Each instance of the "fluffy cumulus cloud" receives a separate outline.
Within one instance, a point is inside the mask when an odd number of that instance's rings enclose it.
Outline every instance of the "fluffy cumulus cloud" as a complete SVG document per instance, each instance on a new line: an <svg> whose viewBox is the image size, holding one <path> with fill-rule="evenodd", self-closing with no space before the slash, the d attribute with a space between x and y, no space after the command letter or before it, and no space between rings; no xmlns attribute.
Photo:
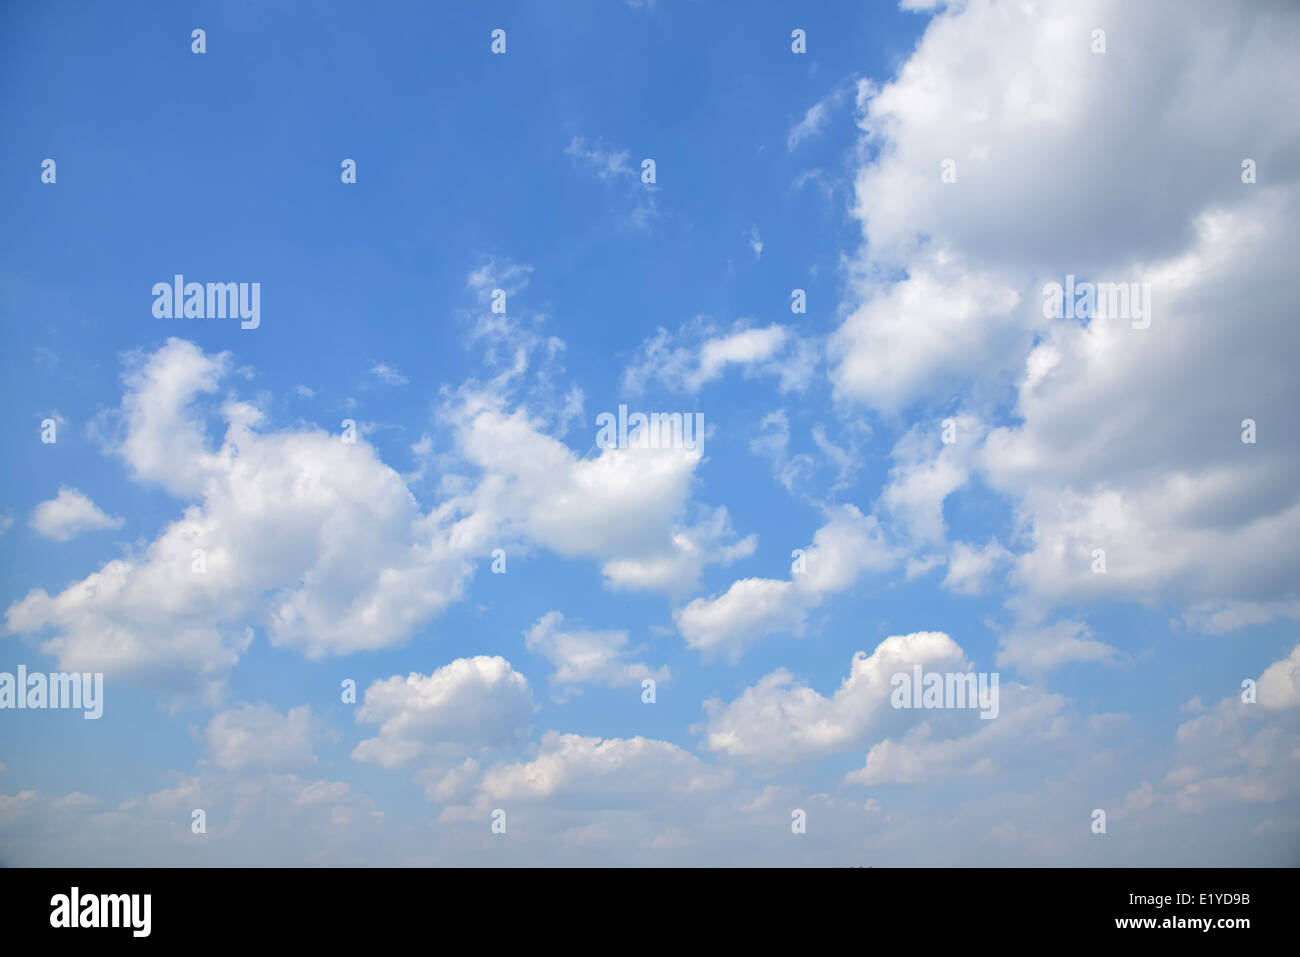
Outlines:
<svg viewBox="0 0 1300 957"><path fill-rule="evenodd" d="M1300 395L1282 357L1294 334L1278 284L1287 268L1280 241L1300 197L1300 183L1271 197L1246 187L1237 205L1197 216L1196 237L1186 253L1149 269L1158 313L1146 331L1108 322L1058 326L1035 350L1041 372L1020 384L1018 409L1024 424L993 430L983 451L989 481L1014 498L1031 546L1018 561L1017 574L1027 589L1048 602L1096 596L1201 604L1209 600L1278 601L1294 597L1300 495L1290 478L1300 466L1300 425L1291 413ZM1254 444L1242 442L1247 418L1261 429ZM1106 574L1092 572L1094 550L1105 551ZM1240 310L1241 321L1224 323L1224 309Z"/></svg>
<svg viewBox="0 0 1300 957"><path fill-rule="evenodd" d="M899 673L910 675L915 664L927 669L965 670L965 659L960 647L946 634L932 632L886 638L870 655L859 651L852 660L849 674L830 698L801 683L786 668L770 673L727 705L713 698L705 705L709 716L704 728L704 748L722 755L764 763L790 763L844 751L862 742L871 731L888 726L899 711L890 705L891 681Z"/></svg>
<svg viewBox="0 0 1300 957"><path fill-rule="evenodd" d="M110 805L90 794L0 793L0 831L11 861L90 863L131 861L347 863L358 855L410 864L471 860L481 863L698 863L701 854L741 863L989 864L1021 861L1141 864L1154 854L1180 861L1284 862L1294 842L1294 824L1285 809L1296 798L1295 713L1300 697L1300 648L1262 671L1254 705L1232 696L1177 728L1174 760L1165 772L1145 759L1116 774L1115 758L1124 750L1125 715L1096 715L1083 722L1061 698L1024 685L1003 686L1000 717L986 722L970 712L898 710L887 705L891 672L922 664L928 671L970 666L960 646L939 632L886 638L871 654L857 653L841 686L828 698L784 674L766 678L727 705L712 702L703 732L714 764L673 743L644 737L597 737L547 730L521 758L467 759L430 773L425 793L441 810L436 831L388 825L372 800L336 780L302 778L286 769L308 757L292 729L303 719L245 707L229 725L267 730L279 741L230 769L220 766L224 736L210 735L211 769L179 776L170 787ZM746 771L865 751L865 764L844 777L842 794L813 793L797 784L749 781ZM1126 834L1121 842L1091 842L1077 815L1081 797L1089 808L1100 803ZM188 830L189 810L208 807L212 840L195 844ZM790 808L803 808L814 826L792 851L789 839ZM489 842L482 836L496 811L507 814L508 833L525 839ZM966 800L958 806L946 805L934 786L956 778ZM437 721L411 736L425 743L457 737L430 733ZM1251 807L1244 830L1222 810ZM415 696L428 699L425 676L412 675ZM1014 784L1027 768L1036 773L1027 789ZM1228 837L1205 831L1209 813Z"/></svg>
<svg viewBox="0 0 1300 957"><path fill-rule="evenodd" d="M1015 346L1026 341L1025 321L1017 315L1022 303L1016 291L985 276L970 274L964 264L947 255L927 251L908 265L908 278L898 283L861 282L859 292L868 298L833 335L829 345L834 386L840 397L865 402L884 412L897 413L922 397L942 396L953 382L1010 368Z"/></svg>
<svg viewBox="0 0 1300 957"><path fill-rule="evenodd" d="M795 590L791 581L757 578L737 580L721 595L693 600L676 614L677 626L690 647L709 653L717 653L738 661L748 644L776 631L799 631L807 610L794 600Z"/></svg>
<svg viewBox="0 0 1300 957"><path fill-rule="evenodd" d="M1258 680L1258 703L1267 711L1289 711L1300 708L1300 644L1286 658L1275 662L1262 673Z"/></svg>
<svg viewBox="0 0 1300 957"><path fill-rule="evenodd" d="M1062 620L1049 625L1025 626L1001 636L996 661L999 666L1016 668L1026 674L1041 674L1071 662L1106 662L1116 660L1119 653L1113 646L1092 637L1092 630L1086 623L1075 620Z"/></svg>
<svg viewBox="0 0 1300 957"><path fill-rule="evenodd" d="M748 578L737 580L723 594L694 599L675 613L676 625L688 645L706 656L737 661L754 642L777 632L802 633L808 612L825 601L828 597L853 585L863 573L884 571L896 562L895 552L885 540L874 516L864 515L851 504L832 509L825 524L815 534L812 544L795 556L789 579Z"/></svg>
<svg viewBox="0 0 1300 957"><path fill-rule="evenodd" d="M551 680L558 684L600 684L613 687L639 683L646 678L661 681L671 677L667 667L654 669L643 663L628 661L628 635L626 631L602 631L565 627L563 615L556 610L543 615L525 634L525 647L547 658L555 667Z"/></svg>
<svg viewBox="0 0 1300 957"><path fill-rule="evenodd" d="M125 520L107 515L86 495L75 489L65 487L60 489L56 497L41 503L34 509L30 524L39 534L56 541L67 541L84 532L108 529L117 529L123 526Z"/></svg>
<svg viewBox="0 0 1300 957"><path fill-rule="evenodd" d="M753 554L758 540L754 533L738 539L725 506L719 506L711 510L703 509L696 523L673 528L669 545L661 545L641 555L612 558L602 564L603 575L610 587L632 590L656 590L674 594L684 593L696 585L703 570L707 565L714 564L725 566Z"/></svg>
<svg viewBox="0 0 1300 957"><path fill-rule="evenodd" d="M459 516L451 537L458 547L482 549L504 539L540 546L560 555L598 560L608 583L616 587L675 591L692 586L705 564L728 563L753 551L753 539L737 539L725 508L702 509L690 501L692 482L703 456L701 448L609 447L593 457L582 457L548 433L521 408L508 412L495 405L469 400L447 411L456 428L459 451L476 475L474 487L444 503L444 509Z"/></svg>
<svg viewBox="0 0 1300 957"><path fill-rule="evenodd" d="M157 485L186 502L183 512L150 543L51 596L39 587L9 607L5 621L10 632L50 635L42 649L57 656L61 669L111 672L117 680L141 679L177 690L213 692L250 642L254 625L264 628L271 642L316 657L395 645L459 597L471 568L437 515L424 514L400 477L360 438L350 443L319 430L263 430L260 409L229 396L215 409L199 408L198 399L216 392L231 363L227 354L210 355L188 342L172 339L155 353L139 357L127 375L121 417L124 434L116 449L137 478ZM210 417L225 423L220 443L208 442L206 426Z"/></svg>
<svg viewBox="0 0 1300 957"><path fill-rule="evenodd" d="M970 478L977 449L986 429L976 417L964 414L945 418L935 429L920 425L912 427L898 441L891 452L893 463L887 483L880 496L881 511L890 517L898 532L915 547L923 548L941 546L946 540L947 530L944 514L944 505L949 496L966 485Z"/></svg>
<svg viewBox="0 0 1300 957"><path fill-rule="evenodd" d="M500 656L478 656L455 660L427 675L416 673L379 680L369 686L356 716L359 723L379 725L379 736L361 741L353 751L354 759L396 769L420 761L512 746L520 741L535 708L528 680Z"/></svg>
<svg viewBox="0 0 1300 957"><path fill-rule="evenodd" d="M893 82L860 84L858 109L867 154L855 187L865 243L856 264L851 311L828 345L832 381L840 400L888 414L920 406L941 407L960 395L987 406L1005 383L1015 389L1014 421L992 428L963 463L1011 501L1024 536L1013 570L1037 617L1053 602L1105 597L1145 601L1251 601L1257 611L1293 599L1300 494L1291 478L1300 464L1300 422L1291 413L1300 395L1286 358L1297 341L1286 291L1300 180L1300 119L1257 94L1265 88L1296 104L1284 51L1298 33L1295 9L1266 3L1249 17L1209 3L1180 8L1102 2L1056 5L975 0L942 9ZM1047 318L1045 285L1087 281L1148 284L1148 314L1085 320ZM931 467L929 502L961 480L960 469ZM1269 174L1244 184L1241 164L1248 158ZM1092 572L1093 551L1106 551L1106 575ZM1106 53L1093 53L1093 31L1107 31ZM1255 444L1241 442L1246 418L1259 429ZM1216 133L1207 143L1203 119L1213 115ZM921 530L936 534L935 511ZM1091 148L1077 149L1083 131Z"/></svg>
<svg viewBox="0 0 1300 957"><path fill-rule="evenodd" d="M845 783L870 787L888 784L920 784L960 775L981 775L996 780L1006 774L1009 767L1023 760L1025 755L1053 747L1066 736L1068 723L1061 713L1066 702L1063 697L1013 685L999 685L998 715L994 720L970 722L975 729L963 734L944 735L936 732L936 722L924 722L898 738L888 738L873 745L867 755L864 766L846 776Z"/></svg>

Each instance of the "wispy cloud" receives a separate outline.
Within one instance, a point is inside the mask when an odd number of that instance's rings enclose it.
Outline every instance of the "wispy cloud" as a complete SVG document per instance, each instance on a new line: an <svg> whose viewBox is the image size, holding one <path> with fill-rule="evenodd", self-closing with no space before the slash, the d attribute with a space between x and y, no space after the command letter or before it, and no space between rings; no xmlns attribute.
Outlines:
<svg viewBox="0 0 1300 957"><path fill-rule="evenodd" d="M370 373L389 385L405 385L409 383L409 380L398 372L395 368L381 362L376 364L370 369Z"/></svg>

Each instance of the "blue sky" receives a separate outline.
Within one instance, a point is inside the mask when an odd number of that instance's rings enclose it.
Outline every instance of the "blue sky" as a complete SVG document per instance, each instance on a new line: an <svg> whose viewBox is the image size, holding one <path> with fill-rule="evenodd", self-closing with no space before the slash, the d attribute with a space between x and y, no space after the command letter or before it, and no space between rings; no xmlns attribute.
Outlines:
<svg viewBox="0 0 1300 957"><path fill-rule="evenodd" d="M1277 53L1298 22L1284 6L1225 12L1217 41L1174 6L950 4L912 11L884 4L656 3L336 5L57 5L5 10L1 34L4 374L9 404L0 514L5 620L0 669L104 671L105 715L7 710L0 714L0 861L7 863L1294 864L1300 851L1298 776L1296 387L1285 363L1298 123L1250 100L1261 87L1297 97ZM912 664L1001 675L1000 716L890 710L888 676ZM1153 286L1152 325L1044 318L1040 288L1067 275ZM151 288L180 272L191 282L260 282L261 322L154 317ZM704 451L598 449L596 415L628 409L704 414ZM1188 122L1181 105L1211 95L1251 102ZM201 581L187 568L190 537L217 556ZM641 702L641 677L662 671L653 705ZM1258 443L1239 441L1244 417L1260 422ZM807 810L808 834L791 834L791 809ZM494 808L511 816L507 835L488 830ZM1094 808L1111 815L1105 835L1089 829ZM804 578L791 571L793 549L811 556ZM191 831L192 809L206 809L209 833ZM1242 181L1241 158L1259 163L1259 182ZM1241 701L1242 680L1259 681L1259 701Z"/></svg>

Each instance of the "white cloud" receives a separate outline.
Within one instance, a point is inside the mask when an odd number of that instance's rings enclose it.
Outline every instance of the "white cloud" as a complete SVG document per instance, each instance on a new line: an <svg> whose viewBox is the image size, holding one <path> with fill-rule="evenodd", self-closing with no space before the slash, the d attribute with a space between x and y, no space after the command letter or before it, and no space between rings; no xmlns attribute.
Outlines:
<svg viewBox="0 0 1300 957"><path fill-rule="evenodd" d="M307 705L281 713L265 706L245 706L214 715L205 732L208 754L194 773L170 772L168 787L109 801L77 791L57 797L28 790L14 796L0 795L0 842L9 861L41 866L156 866L161 862L209 866L241 866L346 864L369 855L393 853L384 825L385 815L368 796L355 793L347 782L301 777L295 772L317 763L311 747L320 730ZM203 809L207 829L201 841L191 831L192 811Z"/></svg>
<svg viewBox="0 0 1300 957"><path fill-rule="evenodd" d="M1261 675L1257 683L1257 702L1263 708L1270 711L1279 711L1300 707L1300 645L1297 645L1288 657L1272 664Z"/></svg>
<svg viewBox="0 0 1300 957"><path fill-rule="evenodd" d="M604 181L625 176L634 177L636 173L628 162L630 154L628 150L617 150L602 147L599 143L589 147L584 137L574 137L565 152L592 170Z"/></svg>
<svg viewBox="0 0 1300 957"><path fill-rule="evenodd" d="M641 345L638 356L624 372L624 388L639 394L649 385L656 382L669 389L694 393L710 382L719 380L729 368L739 368L745 376L769 375L778 377L780 391L803 390L808 384L817 360L810 344L777 323L754 329L741 319L725 332L700 317L671 334L661 328Z"/></svg>
<svg viewBox="0 0 1300 957"><path fill-rule="evenodd" d="M639 162L634 166L629 161L631 155L628 150L609 147L600 142L591 145L582 137L574 137L565 151L580 166L594 173L605 183L623 183L626 190L629 208L624 217L624 223L634 229L647 230L659 215L656 197L658 186L641 182L642 169Z"/></svg>
<svg viewBox="0 0 1300 957"><path fill-rule="evenodd" d="M508 415L493 406L470 402L445 411L455 428L459 453L481 473L473 490L449 500L443 508L465 514L452 533L457 546L482 551L503 540L524 539L565 556L598 559L611 586L678 591L693 586L701 568L709 562L727 563L752 551L753 539L736 542L725 509L707 510L693 523L688 499L693 476L703 457L699 448L604 448L595 458L579 458L564 444L542 432L521 408Z"/></svg>
<svg viewBox="0 0 1300 957"><path fill-rule="evenodd" d="M153 354L131 353L123 380L126 386L120 410L126 434L114 450L139 480L155 484L180 498L199 496L212 472L223 467L220 457L206 448L206 431L195 407L199 397L216 393L220 380L232 370L230 353L207 354L193 344L173 337Z"/></svg>
<svg viewBox="0 0 1300 957"><path fill-rule="evenodd" d="M1110 662L1116 660L1119 654L1115 648L1092 637L1092 631L1086 623L1073 620L1062 620L1046 626L1027 626L1016 629L1001 637L996 658L997 664L1002 667L1014 667L1026 674L1041 675L1070 662Z"/></svg>
<svg viewBox="0 0 1300 957"><path fill-rule="evenodd" d="M803 761L849 750L861 744L871 732L896 724L897 712L890 705L891 679L895 673L909 673L917 663L931 670L942 667L965 669L965 658L959 646L942 632L924 632L885 638L870 655L857 651L852 660L850 672L832 697L824 697L809 686L797 684L793 675L783 668L771 673L727 705L715 699L704 703L709 716L704 728L704 747L710 751L754 762L781 764Z"/></svg>
<svg viewBox="0 0 1300 957"><path fill-rule="evenodd" d="M827 102L823 100L818 102L808 109L803 118L791 128L787 140L787 149L792 152L803 140L820 132L828 117L829 111Z"/></svg>
<svg viewBox="0 0 1300 957"><path fill-rule="evenodd" d="M723 787L731 778L729 773L710 767L692 754L668 742L636 737L630 739L587 737L548 731L541 739L538 755L531 761L497 765L484 773L481 784L483 795L491 801L524 803L577 797L606 806L647 806L651 801L678 798Z"/></svg>
<svg viewBox="0 0 1300 957"><path fill-rule="evenodd" d="M384 363L381 362L376 364L370 369L370 373L389 385L405 385L409 383L409 379L399 373L398 370Z"/></svg>
<svg viewBox="0 0 1300 957"><path fill-rule="evenodd" d="M132 358L121 408L122 437L113 447L137 479L159 485L188 504L155 540L52 596L39 587L7 608L6 629L13 634L53 633L42 646L66 670L110 670L120 679L164 687L179 699L196 692L214 701L228 672L262 626L272 644L316 657L399 645L463 594L478 559L503 543L521 551L537 544L565 556L597 559L612 586L680 591L692 588L703 566L750 555L755 539L736 539L725 510L695 507L688 497L701 452L687 449L606 449L596 458L579 458L523 410L505 411L502 380L481 391L473 383L448 396L442 409L455 450L442 458L442 487L451 496L425 513L400 476L360 437L353 445L320 430L279 430L267 426L259 408L228 395L218 406L205 399L217 393L232 364L227 354L209 355L183 340L171 339L154 354ZM527 279L523 266L491 264L470 277L470 287L485 296L501 281L511 290ZM214 419L225 425L217 443L207 438ZM451 469L464 465L478 475L458 475Z"/></svg>
<svg viewBox="0 0 1300 957"><path fill-rule="evenodd" d="M109 670L119 679L161 685L178 696L195 691L213 695L252 637L251 622L263 625L273 645L299 649L312 657L394 645L458 597L473 568L451 544L439 517L423 514L397 473L383 464L361 438L353 445L321 431L279 431L263 428L258 409L230 398L219 410L227 428L218 448L209 448L205 422L192 405L197 394L214 392L229 363L226 356L208 356L191 343L174 339L131 369L122 408L127 433L117 448L135 475L194 502L141 551L107 562L96 572L53 596L38 587L8 607L5 626L14 633L54 632L42 649L57 656L62 670Z"/></svg>
<svg viewBox="0 0 1300 957"><path fill-rule="evenodd" d="M747 578L736 581L721 595L693 600L674 614L675 622L688 646L710 657L721 657L733 662L739 660L750 645L771 634L785 632L801 635L807 614L831 594L849 588L864 571L882 571L896 563L897 555L885 542L874 516L864 516L855 506L847 505L828 510L827 523L815 533L813 543L802 551L803 572L792 571L790 580Z"/></svg>
<svg viewBox="0 0 1300 957"><path fill-rule="evenodd" d="M1300 390L1279 359L1292 332L1286 305L1268 292L1286 271L1278 245L1300 203L1300 186L1283 196L1242 201L1255 208L1200 218L1197 242L1183 263L1152 267L1163 318L1141 332L1110 322L1055 326L1049 341L1058 359L1048 373L1019 389L1023 425L992 430L984 447L985 466L995 487L1015 497L1032 547L1019 561L1019 577L1044 602L1106 596L1148 601L1161 598L1197 605L1235 600L1282 612L1295 597L1293 570L1300 566L1300 493L1289 479L1300 467L1300 429L1284 411L1300 401ZM1249 417L1268 424L1272 436L1256 445L1242 444L1240 422ZM1233 301L1246 317L1229 331L1216 319L1220 303ZM1107 574L1092 574L1090 557L1097 547L1106 551Z"/></svg>
<svg viewBox="0 0 1300 957"><path fill-rule="evenodd" d="M525 634L525 647L543 656L556 666L550 680L557 684L579 684L590 683L616 687L639 684L646 677L662 682L671 676L667 667L655 669L641 662L626 661L628 638L627 631L603 631L563 628L564 617L559 611L551 611L541 617Z"/></svg>
<svg viewBox="0 0 1300 957"><path fill-rule="evenodd" d="M719 655L733 662L739 659L749 645L775 632L801 632L807 608L793 599L796 587L789 581L756 578L748 578L735 581L724 594L715 597L695 599L675 614L675 621L688 646L707 655Z"/></svg>
<svg viewBox="0 0 1300 957"><path fill-rule="evenodd" d="M787 137L787 151L793 151L800 143L821 133L830 117L831 113L844 99L846 95L852 88L852 84L841 84L825 97L809 108L801 120L792 126Z"/></svg>
<svg viewBox="0 0 1300 957"><path fill-rule="evenodd" d="M778 410L765 416L761 422L759 432L749 443L750 451L769 460L772 466L774 476L780 484L789 491L794 491L795 487L802 484L810 476L814 466L812 458L805 453L789 454L790 428L788 414L783 410Z"/></svg>
<svg viewBox="0 0 1300 957"><path fill-rule="evenodd" d="M946 588L958 594L975 596L984 590L987 579L1000 567L1007 563L1013 556L995 539L980 547L961 542L953 544L948 563L948 572L942 584Z"/></svg>
<svg viewBox="0 0 1300 957"><path fill-rule="evenodd" d="M377 853L388 853L384 815L370 798L353 792L347 783L251 769L228 771L211 765L192 775L178 775L175 785L108 805L98 797L75 792L58 797L27 790L14 797L0 795L0 833L8 860L31 866L156 866L162 861L191 866L343 865ZM192 809L205 810L207 829L204 840L197 840L190 829Z"/></svg>
<svg viewBox="0 0 1300 957"><path fill-rule="evenodd" d="M919 424L908 431L896 444L890 455L895 463L890 471L887 485L881 495L881 504L898 528L917 546L940 546L946 539L944 504L949 495L966 485L972 471L972 463L985 430L981 422L970 415L955 415L939 424L938 430L927 424ZM942 443L943 423L951 424L955 442Z"/></svg>
<svg viewBox="0 0 1300 957"><path fill-rule="evenodd" d="M449 542L459 552L483 555L500 546L512 555L539 546L565 556L597 560L608 585L615 588L661 590L675 594L694 588L702 568L713 563L726 564L753 552L754 536L738 539L724 507L711 508L691 501L690 492L702 460L702 448L604 448L596 455L579 456L557 437L582 410L582 390L549 381L553 370L543 365L530 378L539 403L562 396L550 405L551 414L534 416L522 402L512 407L506 397L525 390L529 355L538 350L552 356L565 348L560 340L544 340L530 328L491 336L492 344L519 350L507 371L486 385L470 380L440 405L439 418L450 430L455 453L442 457L441 487L451 495L434 510L439 520L450 523ZM468 286L478 294L480 310L486 314L491 290L498 282L512 296L527 283L527 267L493 261L471 276ZM518 323L519 309L511 305L509 323Z"/></svg>
<svg viewBox="0 0 1300 957"><path fill-rule="evenodd" d="M522 307L520 295L531 282L532 267L505 258L488 260L467 275L466 288L474 298L474 306L468 313L469 328L466 338L467 345L484 347L483 363L493 374L490 388L499 393L517 384L524 374L536 365L539 357L554 359L565 349L562 341L542 331L545 316ZM498 290L505 295L504 303L493 296ZM499 311L504 304L505 312Z"/></svg>
<svg viewBox="0 0 1300 957"><path fill-rule="evenodd" d="M1023 761L1025 753L1036 748L1050 748L1065 736L1068 727L1060 714L1066 701L1062 697L1010 684L1002 684L999 689L1000 711L994 720L975 720L973 733L942 738L935 734L935 721L926 721L905 734L901 739L887 739L872 746L863 767L845 776L845 783L872 787L888 784L916 784L938 780L955 775L996 775L1007 761Z"/></svg>
<svg viewBox="0 0 1300 957"><path fill-rule="evenodd" d="M1183 617L1183 621L1191 630L1211 634L1225 634L1252 625L1262 624L1279 618L1300 619L1300 600L1263 602L1223 600L1212 602L1201 602L1189 608Z"/></svg>
<svg viewBox="0 0 1300 957"><path fill-rule="evenodd" d="M1300 706L1300 645L1286 658L1271 664L1257 680L1257 703L1244 703L1236 693L1179 726L1176 735L1177 762L1145 804L1147 808L1170 805L1179 812L1192 813L1234 805L1278 805L1300 796L1300 750L1297 746L1295 709Z"/></svg>
<svg viewBox="0 0 1300 957"><path fill-rule="evenodd" d="M283 715L266 706L245 706L239 709L219 713L212 718L207 729L207 743L213 762L225 771L263 771L272 772L297 770L314 764L313 741L315 734L310 709L306 706L293 708Z"/></svg>
<svg viewBox="0 0 1300 957"><path fill-rule="evenodd" d="M611 558L602 565L602 572L609 587L634 590L656 590L679 596L695 587L705 566L712 564L725 566L753 554L757 546L757 537L753 534L737 540L726 507L719 506L711 511L704 509L700 520L693 525L676 528L671 535L671 546L640 557Z"/></svg>
<svg viewBox="0 0 1300 957"><path fill-rule="evenodd" d="M694 378L695 387L719 377L728 365L747 365L768 360L783 346L787 334L784 328L776 324L762 328L748 329L723 337L710 339L703 343L699 353L699 366Z"/></svg>
<svg viewBox="0 0 1300 957"><path fill-rule="evenodd" d="M1047 615L1048 605L1104 598L1178 602L1188 629L1218 634L1299 615L1300 441L1291 313L1300 166L1290 62L1299 15L1282 3L1241 15L1226 5L904 1L904 8L945 7L893 84L860 87L867 162L856 187L864 240L842 326L829 342L830 378L845 413L921 411L924 421L896 444L876 514L830 507L797 576L741 579L718 595L689 602L675 617L689 647L733 661L767 633L801 633L827 598L904 561L908 578L947 562L944 588L975 595L1009 563L1026 612L998 642L997 663L1036 679L1069 662L1113 663L1126 657L1076 616ZM1058 696L1004 682L1001 715L899 712L887 705L891 668L969 666L946 634L890 637L825 696L786 667L765 675L727 704L710 701L702 740L722 769L667 741L549 733L529 744L523 734L535 711L528 683L502 658L463 658L433 672L374 682L357 717L379 728L353 755L386 767L413 766L428 798L446 807L434 834L422 820L403 847L380 854L374 806L342 782L303 780L290 771L312 764L310 711L244 707L216 715L207 727L208 761L166 789L110 807L91 795L0 794L0 844L15 863L195 861L195 853L261 860L358 860L354 837L366 859L517 862L942 863L1062 862L1287 863L1295 855L1300 648L1262 670L1257 705L1240 702L1233 674L1205 677L1231 693L1180 726L1172 770L1145 782L1154 755L1113 713L1085 717L1077 736ZM51 596L39 588L8 608L8 630L40 636L62 664L212 689L262 628L271 642L315 656L395 646L460 597L474 565L500 544L514 557L537 548L596 562L608 586L686 593L708 567L754 554L756 537L737 538L727 509L691 501L705 461L698 453L573 450L561 440L584 406L577 387L547 381L565 347L522 308L528 268L493 262L469 277L478 303L467 337L487 349L490 380L446 392L436 420L449 431L412 447L444 498L424 507L365 442L346 448L332 432L278 429L226 392L231 360L174 342L132 366L118 452L134 475L177 496L179 516L150 543ZM811 383L819 344L779 325L695 326L644 343L624 382L691 394L728 376L772 377L784 392ZM553 612L528 631L528 646L555 664L555 682L625 684L646 668L624 632L570 628ZM1156 313L1150 328L1043 320L1039 289L1064 273L1153 282ZM844 783L879 788L871 797L811 794L804 774L771 788L737 787L732 760L758 770L866 751ZM1012 537L950 542L944 507L966 486L1003 493L1014 509ZM752 446L791 490L808 481L816 460L791 450L789 415L769 414ZM641 192L629 153L574 140L569 153L602 180ZM1131 823L1121 843L1094 840L1077 817L1081 794ZM855 443L813 428L813 441L845 484L862 461ZM508 806L515 840L486 842L486 810ZM206 805L216 838L196 848L185 815ZM788 136L789 149L825 125L819 103ZM934 423L956 408L959 442L939 446ZM792 845L788 813L805 806L815 826ZM956 776L959 790L913 788L899 801L890 788ZM1112 48L1101 58L1087 49L1093 26L1106 25ZM1260 183L1240 184L1237 165L1246 154L1260 162ZM552 405L519 398L527 382L550 386ZM506 316L484 307L497 286L512 296ZM1257 419L1260 442L1242 445L1238 422ZM958 182L939 182L942 159L956 159ZM1091 552L1105 547L1108 573L1093 574ZM207 574L190 571L197 547L207 550ZM1016 403L1004 419L988 413L1010 393ZM1260 812L1206 817L1226 805Z"/></svg>
<svg viewBox="0 0 1300 957"><path fill-rule="evenodd" d="M865 163L858 173L856 210L866 240L854 268L847 318L828 343L836 397L887 413L961 399L977 409L1014 384L1014 424L992 429L971 467L1012 502L1019 531L1015 578L1034 617L1056 603L1110 598L1191 605L1234 601L1283 613L1297 597L1294 575L1300 563L1300 424L1300 386L1287 361L1299 346L1288 292L1300 197L1300 110L1277 110L1258 89L1293 90L1285 53L1300 38L1300 11L1279 5L1251 15L1208 2L1178 8L1090 1L1058 6L989 1L951 6L933 18L915 52L892 82L858 88ZM1151 284L1151 326L1136 330L1129 321L1045 319L1042 288L1067 276ZM1107 29L1111 46L1105 55L1091 53L1091 31L1100 23ZM1243 185L1240 164L1248 156L1270 175ZM1259 423L1259 442L1242 444L1240 423L1248 417ZM1107 574L1092 573L1092 552L1106 550ZM1205 116L1213 117L1216 149L1205 149ZM940 163L956 163L956 182L942 182ZM1078 150L1080 131L1088 131L1090 149Z"/></svg>
<svg viewBox="0 0 1300 957"><path fill-rule="evenodd" d="M499 655L457 659L427 675L416 673L375 681L366 691L356 719L361 723L380 725L379 736L361 741L352 752L353 759L392 768L449 757L461 757L464 753L517 745L536 707L527 680Z"/></svg>
<svg viewBox="0 0 1300 957"><path fill-rule="evenodd" d="M86 531L122 528L124 521L121 517L110 517L98 508L91 499L76 489L64 487L60 489L56 498L40 503L33 511L30 524L39 534L57 541L67 541Z"/></svg>
<svg viewBox="0 0 1300 957"><path fill-rule="evenodd" d="M1026 339L1027 322L1019 293L1004 283L971 270L969 264L947 255L926 252L907 264L908 278L898 282L864 282L858 286L858 295L865 300L832 335L828 345L832 381L836 398L859 401L887 413L899 412L921 400L940 405L957 393L959 386L975 377L990 378L1015 368L1013 356Z"/></svg>
<svg viewBox="0 0 1300 957"><path fill-rule="evenodd" d="M445 771L439 768L432 768L428 774L425 792L429 800L446 805L466 800L471 796L473 787L480 778L480 766L478 761L468 757L462 764Z"/></svg>
<svg viewBox="0 0 1300 957"><path fill-rule="evenodd" d="M815 492L828 487L831 495L852 486L855 477L865 463L861 447L862 438L870 436L870 427L860 421L845 422L838 443L830 438L824 425L816 422L808 432L821 457L817 458L805 452L791 454L790 447L791 436L789 416L784 409L778 409L761 419L758 434L749 441L749 451L770 461L774 477L788 491L811 501L819 501L819 496ZM813 480L820 468L829 467L834 470L834 478L815 488Z"/></svg>

